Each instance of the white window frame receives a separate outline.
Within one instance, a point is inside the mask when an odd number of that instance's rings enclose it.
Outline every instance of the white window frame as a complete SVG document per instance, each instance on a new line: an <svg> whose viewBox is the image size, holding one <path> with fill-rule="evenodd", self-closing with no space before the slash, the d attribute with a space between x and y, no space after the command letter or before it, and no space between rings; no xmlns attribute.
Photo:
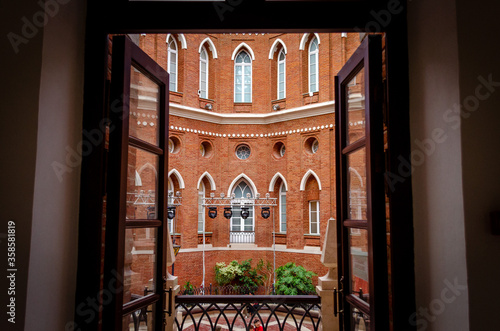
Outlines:
<svg viewBox="0 0 500 331"><path fill-rule="evenodd" d="M241 50L236 56L234 62L234 103L252 103L253 85L253 67L252 69L253 62L251 54L247 51L245 50ZM236 97L236 82L237 74L236 74L238 65L239 66L241 66L242 71L241 69L242 93L242 100L237 102ZM244 85L245 87L244 79L245 73L244 75L245 69L245 67L250 67L250 100L245 100L245 96ZM237 63L237 61L239 57L242 52L245 52L248 57L249 57L250 61L250 63Z"/></svg>
<svg viewBox="0 0 500 331"><path fill-rule="evenodd" d="M200 74L199 81L200 97L203 98L208 99L209 87L209 80L208 82L209 74L209 57L208 53L205 48L206 47L203 47L200 53ZM203 76L202 67L203 64L205 64L205 73ZM203 86L202 83L203 79L201 78L205 78L205 82L206 86ZM205 54L205 59L202 58L203 54ZM205 93L205 95L202 94Z"/></svg>
<svg viewBox="0 0 500 331"><path fill-rule="evenodd" d="M170 236L171 235L175 233L173 233L174 229L174 226L175 216L173 220L168 219L167 224ZM168 179L168 192L169 194L174 191L174 186L172 181L170 177ZM172 198L168 198L167 205L171 205L173 201L173 199Z"/></svg>
<svg viewBox="0 0 500 331"><path fill-rule="evenodd" d="M286 97L286 53L284 49L281 49L281 50L278 55L277 68L277 99L285 99ZM283 95L284 96L280 97L280 80L279 82L280 76L280 64L283 64L283 75L284 79L283 84L283 92L282 90ZM285 59L281 60L280 61L281 54L283 54Z"/></svg>
<svg viewBox="0 0 500 331"><path fill-rule="evenodd" d="M309 234L315 235L319 235L320 233L320 204L319 200L313 200L309 201ZM311 230L312 226L313 223L318 223L317 224L317 233L313 233ZM312 204L315 203L316 205L316 211L314 212L312 211ZM313 222L313 214L313 213L315 212L316 220L317 221Z"/></svg>
<svg viewBox="0 0 500 331"><path fill-rule="evenodd" d="M279 224L280 224L279 228L280 233L286 233L287 231L287 227L286 200L286 187L284 183L284 182L280 185L279 194ZM282 198L285 197L285 207L283 211L283 202ZM285 215L285 218L284 223L282 218L283 214ZM283 222L285 225L285 229L283 229Z"/></svg>
<svg viewBox="0 0 500 331"><path fill-rule="evenodd" d="M171 57L175 55L175 77L174 79L170 79L170 83L169 90L175 92L177 92L178 86L178 76L179 72L178 59L178 45L174 37L169 35L169 39L167 41L168 54L167 65L167 71L170 75L172 71L171 64ZM172 40L175 46L175 50L171 49L170 47L170 43ZM172 90L172 83L174 87Z"/></svg>
<svg viewBox="0 0 500 331"><path fill-rule="evenodd" d="M233 216L231 217L230 228L230 232L244 232L245 230L245 220L243 220L239 214L241 210L241 205L239 204L234 204L232 205L233 211ZM241 183L244 183L249 189L251 193L251 197L254 197L255 192L254 194L252 187L248 182L244 180L240 180L233 188L232 194L233 193L234 193ZM251 232L255 232L255 218L256 218L254 206L249 206L249 210L250 214L249 219L251 216L252 224L252 230L249 231ZM239 227L240 229L236 231L233 231L233 225L234 227L233 219L235 218L240 218L240 223ZM244 199L247 197L235 197L238 199Z"/></svg>
<svg viewBox="0 0 500 331"><path fill-rule="evenodd" d="M309 45L308 56L308 88L310 93L318 92L319 90L319 42L318 40L315 36L311 41ZM314 71L315 77L315 81L316 89L314 90L311 89L311 83L312 85L311 77L313 73L311 69L311 55L314 55L316 64L315 73ZM314 41L316 41L317 46L316 50L312 51L311 50L311 45L312 47Z"/></svg>
<svg viewBox="0 0 500 331"><path fill-rule="evenodd" d="M201 204L203 204L203 197L204 199L206 193L205 188L203 181L202 181L198 190L198 233L204 233L206 229L205 228L205 207ZM201 230L200 232L200 228L201 226Z"/></svg>

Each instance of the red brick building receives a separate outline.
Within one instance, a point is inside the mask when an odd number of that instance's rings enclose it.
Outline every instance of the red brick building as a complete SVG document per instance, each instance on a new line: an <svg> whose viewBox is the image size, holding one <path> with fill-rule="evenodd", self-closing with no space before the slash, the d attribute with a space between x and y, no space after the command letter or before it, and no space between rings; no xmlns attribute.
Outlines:
<svg viewBox="0 0 500 331"><path fill-rule="evenodd" d="M335 170L334 77L361 41L358 33L323 33L289 34L254 33L137 35L133 37L143 50L170 73L169 191L182 195L182 204L176 208L176 216L168 225L176 244L181 246L174 267L181 286L188 280L195 285L214 283L214 267L216 263L252 258L255 264L260 258L280 266L291 260L322 276L328 270L319 262L328 219L335 217ZM129 158L129 217L148 218L154 215L155 159L135 155ZM211 194L240 197L270 194L277 202L268 219L262 218L260 207L255 206L246 220L240 219L238 210L234 208L231 220L224 218L222 208L218 207L218 216L214 219L208 218L207 209L200 204ZM135 77L137 96L131 108L133 126L145 136L155 128L155 93L146 77ZM148 254L154 235L138 230L130 237L129 257L134 293L147 284L148 275L141 272L141 264L154 262ZM363 97L354 80L351 88L353 109L363 109ZM364 175L353 165L352 178L363 187ZM365 125L361 117L353 127L353 134ZM361 189L352 201L361 201L364 197ZM353 203L356 212L364 212ZM359 87L362 77L356 77Z"/></svg>

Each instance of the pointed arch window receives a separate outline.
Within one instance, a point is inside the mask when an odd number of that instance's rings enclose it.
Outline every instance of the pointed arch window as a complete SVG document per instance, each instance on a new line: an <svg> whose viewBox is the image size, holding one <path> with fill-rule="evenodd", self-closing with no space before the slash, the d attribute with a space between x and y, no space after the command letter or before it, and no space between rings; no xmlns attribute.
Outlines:
<svg viewBox="0 0 500 331"><path fill-rule="evenodd" d="M280 232L284 233L285 232L287 231L287 225L286 204L286 186L283 181L280 187L279 200L280 220Z"/></svg>
<svg viewBox="0 0 500 331"><path fill-rule="evenodd" d="M208 91L209 83L208 85L209 71L209 61L208 54L205 48L206 47L203 47L200 53L200 87L199 85L200 93L200 97L205 99L208 98Z"/></svg>
<svg viewBox="0 0 500 331"><path fill-rule="evenodd" d="M168 41L168 68L167 70L170 75L170 83L169 90L175 92L177 91L178 66L178 47L176 42L174 38L170 37Z"/></svg>
<svg viewBox="0 0 500 331"><path fill-rule="evenodd" d="M174 222L175 216L174 219L168 219L168 230L170 235L174 234ZM168 196L170 196L174 191L174 185L171 178L169 176L168 181ZM168 198L168 205L172 205L173 204L173 200L172 198Z"/></svg>
<svg viewBox="0 0 500 331"><path fill-rule="evenodd" d="M255 243L254 220L254 208L249 206L249 215L245 220L241 216L241 205L233 205L232 209L233 215L231 219L230 243ZM235 186L232 193L234 193L236 199L243 199L247 198L248 194L253 198L254 194L251 188L246 181L242 180L239 184Z"/></svg>
<svg viewBox="0 0 500 331"><path fill-rule="evenodd" d="M314 234L319 235L319 226L320 222L319 217L319 201L315 200L309 202L309 226L310 234Z"/></svg>
<svg viewBox="0 0 500 331"><path fill-rule="evenodd" d="M201 180L198 192L198 232L204 233L205 229L205 208L203 205L203 199L205 196L205 186L203 182Z"/></svg>
<svg viewBox="0 0 500 331"><path fill-rule="evenodd" d="M319 46L318 41L315 36L310 43L309 48L309 92L317 92L319 89L318 77L319 53Z"/></svg>
<svg viewBox="0 0 500 331"><path fill-rule="evenodd" d="M250 55L246 51L242 51L235 57L235 67L234 90L234 101L237 103L247 103L252 102L252 61Z"/></svg>
<svg viewBox="0 0 500 331"><path fill-rule="evenodd" d="M282 49L279 54L278 58L277 75L277 82L278 94L277 92L278 99L284 99L286 96L286 58L285 51L286 50Z"/></svg>

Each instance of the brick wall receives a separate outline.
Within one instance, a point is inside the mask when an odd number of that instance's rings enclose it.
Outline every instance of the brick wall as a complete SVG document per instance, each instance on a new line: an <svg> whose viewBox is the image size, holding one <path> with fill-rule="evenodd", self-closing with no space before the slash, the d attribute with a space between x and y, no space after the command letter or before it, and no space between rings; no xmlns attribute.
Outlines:
<svg viewBox="0 0 500 331"><path fill-rule="evenodd" d="M212 191L208 178L202 178L208 196L211 192L227 194L232 181L242 174L250 178L261 195L267 194L272 179L278 171L285 178L287 185L287 232L279 234L278 239L289 251L279 251L276 256L276 266L292 261L322 276L328 271L319 261L320 255L308 253L309 246L322 247L328 218L335 217L335 178L334 105L330 104L331 114L295 116L291 119L260 124L222 124L180 115L170 115L170 136L176 143L175 151L169 154L169 170L176 169L182 178L170 176L175 190L182 193L182 206L178 207L175 223L176 242L182 247L175 264L175 274L183 285L188 280L199 286L202 281L202 253L195 250L199 248L198 223L198 183L203 173L208 172L215 182L216 190ZM171 35L177 40L179 71L177 92L170 92L172 107L177 104L204 112L229 115L237 113L262 115L292 110L305 106L311 107L334 100L334 76L359 44L359 35L355 33L343 37L339 34L319 33L319 92L308 95L308 46L315 34L308 35L304 50L298 49L304 34L284 34L229 33L225 34L184 34L187 46L183 48L178 35ZM229 222L223 216L219 206L218 217L213 220L206 216L206 231L210 233L210 244L217 249L205 252L206 284L214 283L214 263L252 258L255 264L260 258L273 262L272 232L279 232L279 210L277 206L268 220L261 218L259 207L255 208L255 249L239 250L229 247ZM252 65L252 103L238 104L234 103L234 62L231 58L236 48L243 43L247 44L246 52L256 55ZM139 45L163 67L167 69L167 34L152 35L148 34L140 37ZM211 39L218 55L208 43L204 44L209 56L209 98L202 99L198 96L199 82L199 53L201 42L207 38ZM276 48L273 59L269 59L270 48L278 38L286 45L286 99L277 100L277 62L281 44ZM155 187L151 169L143 168L146 162L155 163L137 154L129 169L129 184L134 178L135 170L142 169L143 188ZM137 282L137 292L150 276L151 260L140 256L126 259L132 270L143 275ZM320 236L309 236L309 203L312 199L320 201ZM245 160L237 159L235 149L240 143L251 147L251 156ZM134 234L135 245L153 244L154 240L139 231ZM282 179L277 179L270 196L278 198ZM316 138L320 145L317 153L311 153L311 140ZM318 178L311 174L305 182L305 190L300 189L303 178L311 169ZM145 125L141 130L149 130L148 136L158 128L154 125ZM281 144L285 145L286 151L283 157L278 154ZM137 112L140 119L147 112L139 106ZM204 110L207 102L213 106L213 110ZM271 109L274 104L280 104L280 111ZM205 156L201 156L200 147L205 146ZM352 130L356 135L361 125ZM355 122L363 120L352 117ZM276 222L273 229L272 216ZM186 186L182 190L181 181Z"/></svg>

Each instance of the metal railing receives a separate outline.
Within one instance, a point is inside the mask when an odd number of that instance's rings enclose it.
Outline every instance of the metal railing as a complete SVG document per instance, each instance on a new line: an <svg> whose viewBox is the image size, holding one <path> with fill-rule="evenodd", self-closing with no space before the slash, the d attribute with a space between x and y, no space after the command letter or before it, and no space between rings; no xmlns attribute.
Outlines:
<svg viewBox="0 0 500 331"><path fill-rule="evenodd" d="M266 295L275 294L274 289L274 285L266 286L241 286L235 285L217 286L210 285L206 287L197 287L183 290L178 294L183 295L245 295L251 293L255 295Z"/></svg>
<svg viewBox="0 0 500 331"><path fill-rule="evenodd" d="M175 298L177 315L174 323L178 330L192 330L196 331L209 330L215 330L219 325L224 330L250 330L254 320L259 320L264 330L311 330L318 331L321 320L320 314L321 298L316 295L299 295L295 296L277 295L179 295Z"/></svg>
<svg viewBox="0 0 500 331"><path fill-rule="evenodd" d="M255 232L253 231L230 231L230 243L254 243L255 241Z"/></svg>

